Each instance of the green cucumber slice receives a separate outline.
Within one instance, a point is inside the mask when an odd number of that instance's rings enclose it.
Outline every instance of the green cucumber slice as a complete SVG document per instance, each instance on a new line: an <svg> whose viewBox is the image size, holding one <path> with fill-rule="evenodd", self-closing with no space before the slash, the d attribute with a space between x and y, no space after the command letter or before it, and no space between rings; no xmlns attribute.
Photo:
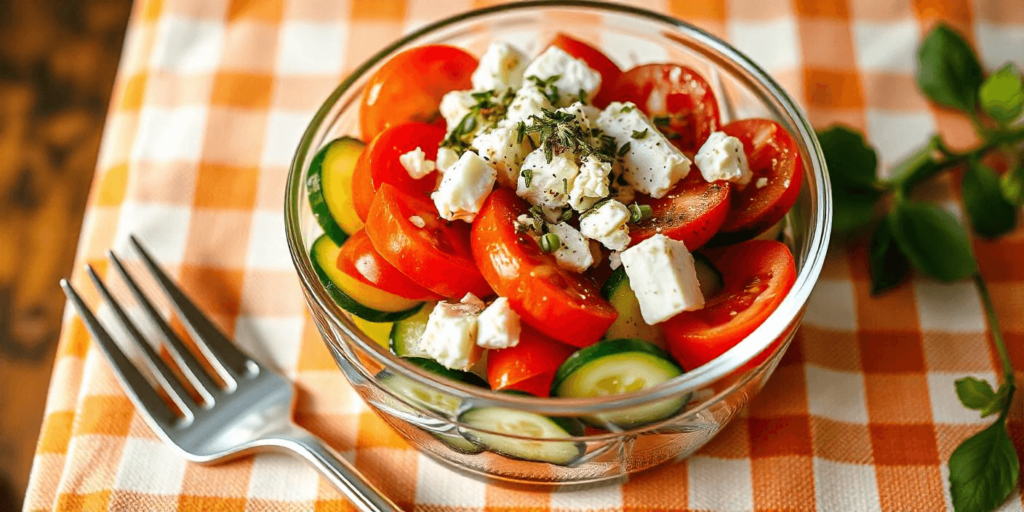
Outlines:
<svg viewBox="0 0 1024 512"><path fill-rule="evenodd" d="M484 447L464 437L458 433L447 433L431 432L430 434L436 439L454 451L461 454L470 455L481 453L485 451Z"/></svg>
<svg viewBox="0 0 1024 512"><path fill-rule="evenodd" d="M394 374L387 370L383 370L376 375L377 380L397 394L418 405L443 415L453 416L459 408L462 401L459 397L437 391L406 377ZM433 360L420 358L408 358L407 361L440 376L468 384L485 388L489 388L488 383L475 374L446 368Z"/></svg>
<svg viewBox="0 0 1024 512"><path fill-rule="evenodd" d="M429 356L426 351L422 349L421 342L429 317L435 303L428 303L418 311L405 319L394 323L390 332L389 347L394 354L400 357L417 357L428 358Z"/></svg>
<svg viewBox="0 0 1024 512"><path fill-rule="evenodd" d="M423 303L403 298L383 291L361 282L337 269L336 261L341 248L326 233L316 240L311 249L311 260L314 270L332 298L345 310L358 317L371 322L394 322L408 317L418 312Z"/></svg>
<svg viewBox="0 0 1024 512"><path fill-rule="evenodd" d="M326 234L337 244L342 244L348 236L362 228L363 224L355 212L352 200L352 175L358 158L366 145L361 141L350 137L342 137L332 141L325 146L314 156L306 176L306 185L311 211Z"/></svg>
<svg viewBox="0 0 1024 512"><path fill-rule="evenodd" d="M683 374L682 368L672 360L664 350L649 342L637 339L617 339L602 341L578 351L569 357L557 370L552 386L552 394L561 397L577 398L626 394L657 385ZM609 412L583 418L587 422L597 426L612 425L622 428L633 427L657 421L672 415L681 409L689 399L685 397L667 399L618 411Z"/></svg>
<svg viewBox="0 0 1024 512"><path fill-rule="evenodd" d="M482 407L468 410L459 416L459 421L473 427L468 429L460 429L463 436L492 452L514 459L547 463L559 465L568 465L580 458L586 451L585 444L571 440L572 434L559 423L551 418L519 410L497 407ZM507 436L517 436L530 437L535 439L522 439Z"/></svg>
<svg viewBox="0 0 1024 512"><path fill-rule="evenodd" d="M662 328L658 325L651 326L646 323L642 317L638 300L629 285L629 279L625 272L624 267L618 267L602 287L602 296L609 301L619 314L604 336L608 339L627 338L642 339L660 345L664 345Z"/></svg>

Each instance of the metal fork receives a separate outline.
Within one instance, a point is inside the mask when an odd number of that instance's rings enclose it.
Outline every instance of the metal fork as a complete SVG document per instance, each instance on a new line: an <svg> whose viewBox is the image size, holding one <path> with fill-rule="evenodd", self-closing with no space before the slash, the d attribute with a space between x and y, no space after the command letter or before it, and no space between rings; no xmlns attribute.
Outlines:
<svg viewBox="0 0 1024 512"><path fill-rule="evenodd" d="M166 442L176 447L186 459L199 463L214 463L259 451L290 451L308 461L362 511L395 511L400 509L362 477L356 469L318 438L292 421L290 412L293 395L291 384L238 349L179 289L133 236L130 242L172 303L177 314L216 375L209 373L164 320L113 252L106 254L149 318L156 324L177 367L202 400L196 400L142 335L90 265L86 267L87 273L105 301L109 304L143 354L145 363L178 410L174 411L118 346L67 280L61 280L61 286L94 338L107 356L120 383L152 429Z"/></svg>

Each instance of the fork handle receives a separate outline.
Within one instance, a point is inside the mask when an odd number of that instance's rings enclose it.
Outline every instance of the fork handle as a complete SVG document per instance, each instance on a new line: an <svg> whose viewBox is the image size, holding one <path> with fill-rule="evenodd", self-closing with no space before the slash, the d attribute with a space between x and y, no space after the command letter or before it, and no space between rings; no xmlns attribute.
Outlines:
<svg viewBox="0 0 1024 512"><path fill-rule="evenodd" d="M384 495L361 475L355 467L317 437L301 428L296 427L297 432L293 435L276 439L280 446L296 453L309 462L360 510L366 512L387 512L402 511L400 507Z"/></svg>

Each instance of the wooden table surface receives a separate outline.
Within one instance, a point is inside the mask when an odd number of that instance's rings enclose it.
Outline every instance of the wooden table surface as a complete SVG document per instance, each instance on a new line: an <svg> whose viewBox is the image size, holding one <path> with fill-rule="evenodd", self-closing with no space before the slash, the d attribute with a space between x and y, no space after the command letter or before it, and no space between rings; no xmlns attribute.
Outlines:
<svg viewBox="0 0 1024 512"><path fill-rule="evenodd" d="M60 0L0 0L0 511L20 509L40 425L64 303L57 283L71 268L131 4L130 0L90 0L71 2Z"/></svg>

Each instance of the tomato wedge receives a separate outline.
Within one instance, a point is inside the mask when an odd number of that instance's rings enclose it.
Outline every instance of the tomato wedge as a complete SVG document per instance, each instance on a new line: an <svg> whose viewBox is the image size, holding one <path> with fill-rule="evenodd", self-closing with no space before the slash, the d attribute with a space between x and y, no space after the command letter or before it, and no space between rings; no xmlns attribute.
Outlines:
<svg viewBox="0 0 1024 512"><path fill-rule="evenodd" d="M776 241L753 240L704 252L723 276L723 289L707 300L703 309L681 313L662 324L668 350L685 369L691 370L714 359L744 339L763 323L778 306L792 287L796 278L794 259L787 246Z"/></svg>
<svg viewBox="0 0 1024 512"><path fill-rule="evenodd" d="M481 298L491 295L492 291L474 263L470 242L470 226L462 221L450 222L440 218L434 205L430 200L407 193L388 183L384 183L375 195L366 223L365 230L373 246L387 262L421 286L443 297L458 299L471 292ZM424 224L421 228L412 222L411 217L418 217Z"/></svg>
<svg viewBox="0 0 1024 512"><path fill-rule="evenodd" d="M635 67L622 74L617 82L611 95L617 101L629 101L635 103L643 112L656 121L658 128L682 151L693 156L711 133L717 130L721 123L718 103L710 86L694 69L674 64L649 64ZM667 116L667 123L658 120Z"/></svg>
<svg viewBox="0 0 1024 512"><path fill-rule="evenodd" d="M399 271L382 257L373 246L364 229L360 230L348 238L340 249L337 262L338 269L364 283L401 297L414 300L441 300L441 296L430 291L417 284Z"/></svg>
<svg viewBox="0 0 1024 512"><path fill-rule="evenodd" d="M602 109L615 99L612 96L613 88L622 73L621 69L608 57L604 53L588 44L573 38L563 33L558 33L550 44L563 50L574 57L585 61L589 67L600 73L602 79L600 88L597 95L593 98L591 103L595 106Z"/></svg>
<svg viewBox="0 0 1024 512"><path fill-rule="evenodd" d="M431 173L420 179L412 178L399 160L400 156L419 147L424 151L426 159L435 160L438 147L445 135L445 128L423 123L407 123L387 128L380 132L364 150L357 160L353 175L353 202L357 215L365 221L374 195L383 183L388 183L406 192L416 195L429 196L436 186L437 173Z"/></svg>
<svg viewBox="0 0 1024 512"><path fill-rule="evenodd" d="M550 396L551 383L558 368L577 348L556 341L527 326L523 326L518 344L514 347L489 351L487 357L487 378L492 390L517 390L544 397Z"/></svg>
<svg viewBox="0 0 1024 512"><path fill-rule="evenodd" d="M542 253L537 242L527 234L515 232L514 221L518 216L527 212L527 206L511 189L500 188L490 194L473 224L472 251L477 266L486 280L500 296L506 297L523 322L558 341L582 348L598 341L617 316L615 309L601 297L596 285L587 278L563 269L557 265L552 255Z"/></svg>
<svg viewBox="0 0 1024 512"><path fill-rule="evenodd" d="M462 49L444 45L428 45L407 50L393 57L371 76L363 91L360 108L360 126L363 140L370 140L387 127L410 122L443 122L437 109L444 94L453 90L471 89L471 76L478 64L477 59Z"/></svg>
<svg viewBox="0 0 1024 512"><path fill-rule="evenodd" d="M702 246L714 237L726 219L729 210L731 189L726 183L707 183L696 168L691 168L690 174L663 198L655 199L648 196L640 196L637 201L640 205L649 205L652 209L652 217L630 227L631 244L635 244L660 233L670 238L683 241L688 250L692 251Z"/></svg>
<svg viewBox="0 0 1024 512"><path fill-rule="evenodd" d="M803 165L796 142L787 130L774 121L766 119L747 119L732 122L721 129L727 134L736 137L742 142L753 176L751 183L741 189L734 190L730 212L715 243L729 243L750 238L766 230L781 220L797 201L803 178ZM765 186L759 188L755 185L761 177L767 180Z"/></svg>

